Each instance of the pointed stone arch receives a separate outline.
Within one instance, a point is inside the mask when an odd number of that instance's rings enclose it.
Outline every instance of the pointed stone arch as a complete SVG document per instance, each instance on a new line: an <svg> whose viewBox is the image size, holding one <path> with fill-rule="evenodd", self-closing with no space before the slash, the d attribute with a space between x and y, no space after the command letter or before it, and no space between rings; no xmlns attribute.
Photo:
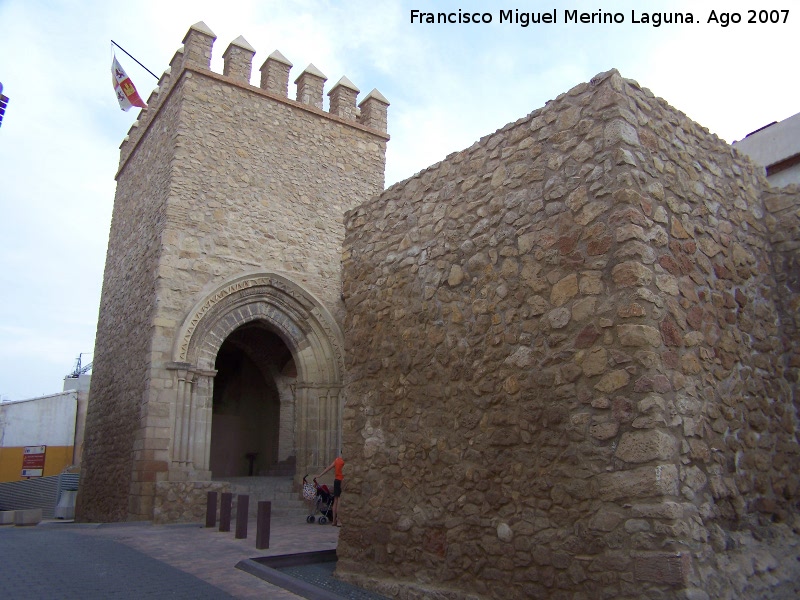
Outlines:
<svg viewBox="0 0 800 600"><path fill-rule="evenodd" d="M342 384L344 365L342 332L330 312L311 292L284 276L273 273L258 272L238 276L228 280L205 295L192 309L177 332L173 349L173 361L168 367L173 371L176 396L171 453L170 479L210 479L209 463L214 369L216 356L223 342L239 327L257 321L263 324L280 337L292 354L297 370L295 393L295 437L297 473L304 473L325 463L335 454L341 442Z"/></svg>

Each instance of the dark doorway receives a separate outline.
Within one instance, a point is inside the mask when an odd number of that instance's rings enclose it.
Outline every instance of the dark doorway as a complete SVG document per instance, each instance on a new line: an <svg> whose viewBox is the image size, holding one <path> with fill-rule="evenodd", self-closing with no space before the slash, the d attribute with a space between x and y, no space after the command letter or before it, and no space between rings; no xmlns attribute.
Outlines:
<svg viewBox="0 0 800 600"><path fill-rule="evenodd" d="M214 478L284 474L294 460L293 439L294 405L291 389L296 373L295 365L290 351L283 341L264 324L254 321L236 329L223 343L217 355L215 366L217 373L214 379L211 439L210 468Z"/></svg>

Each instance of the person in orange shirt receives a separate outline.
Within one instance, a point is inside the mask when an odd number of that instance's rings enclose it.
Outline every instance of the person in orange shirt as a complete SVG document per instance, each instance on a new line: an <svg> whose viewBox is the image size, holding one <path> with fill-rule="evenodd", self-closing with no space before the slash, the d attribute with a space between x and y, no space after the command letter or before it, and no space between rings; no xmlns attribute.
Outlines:
<svg viewBox="0 0 800 600"><path fill-rule="evenodd" d="M326 473L331 470L334 470L335 475L334 484L334 499L332 507L333 518L332 521L332 525L337 526L341 526L338 519L338 510L340 498L342 490L343 474L343 467L345 463L340 454L327 468L317 475L316 479L320 478Z"/></svg>

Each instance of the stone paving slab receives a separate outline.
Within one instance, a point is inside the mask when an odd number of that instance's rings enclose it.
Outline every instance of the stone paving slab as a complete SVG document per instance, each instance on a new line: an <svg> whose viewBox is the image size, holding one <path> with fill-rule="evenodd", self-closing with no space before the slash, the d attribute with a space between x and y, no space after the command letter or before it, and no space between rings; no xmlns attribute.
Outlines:
<svg viewBox="0 0 800 600"><path fill-rule="evenodd" d="M327 525L307 524L304 516L272 519L270 549L260 550L255 549L256 520L249 522L247 539L236 540L233 532L224 533L198 525L153 525L149 523L85 524L46 522L31 528L0 527L0 554L3 566L0 582L0 598L12 600L56 599L149 598L203 599L230 598L284 600L298 600L298 596L235 568L239 561L250 558L337 548L339 528ZM64 581L71 587L58 587Z"/></svg>
<svg viewBox="0 0 800 600"><path fill-rule="evenodd" d="M0 529L0 598L7 600L97 600L105 599L138 600L145 598L166 598L178 600L227 600L235 597L202 580L111 539L84 536L77 530L61 529L57 530L35 527L24 528L14 527Z"/></svg>

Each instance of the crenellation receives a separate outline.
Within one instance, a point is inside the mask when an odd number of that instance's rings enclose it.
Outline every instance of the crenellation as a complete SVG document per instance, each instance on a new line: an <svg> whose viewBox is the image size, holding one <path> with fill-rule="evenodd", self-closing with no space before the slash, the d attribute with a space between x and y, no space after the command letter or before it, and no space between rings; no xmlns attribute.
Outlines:
<svg viewBox="0 0 800 600"><path fill-rule="evenodd" d="M171 82L170 76L171 68L167 67L159 78L157 84L152 91L147 101L148 107L148 114L156 114L161 103L169 91Z"/></svg>
<svg viewBox="0 0 800 600"><path fill-rule="evenodd" d="M188 66L200 68L208 70L210 68L212 53L212 49L216 36L208 27L204 22L201 21L191 26L183 40L184 49L183 56L183 66Z"/></svg>
<svg viewBox="0 0 800 600"><path fill-rule="evenodd" d="M141 138L152 120L158 113L161 104L170 92L172 81L170 75L174 67L167 67L162 74L147 100L147 107L141 110L137 118L120 146L121 151L119 164L120 168L125 164L134 148ZM183 50L182 47L173 56L172 63L177 68L182 64Z"/></svg>
<svg viewBox="0 0 800 600"><path fill-rule="evenodd" d="M158 85L156 85L151 92L149 96L147 101L148 107L154 111L158 102L160 98L161 87Z"/></svg>
<svg viewBox="0 0 800 600"><path fill-rule="evenodd" d="M288 91L290 71L294 65L276 49L265 61L260 69L261 73L261 80L260 87L265 90L283 97L288 98Z"/></svg>
<svg viewBox="0 0 800 600"><path fill-rule="evenodd" d="M330 100L329 112L347 120L356 121L359 113L356 103L358 94L361 91L344 75L333 87L328 93Z"/></svg>
<svg viewBox="0 0 800 600"><path fill-rule="evenodd" d="M245 40L242 35L233 40L223 54L224 67L223 68L223 75L243 82L249 85L252 71L252 60L256 50Z"/></svg>
<svg viewBox="0 0 800 600"><path fill-rule="evenodd" d="M189 80L192 76L192 69L200 68L210 74L210 58L216 36L203 22L198 22L189 29L184 39L184 44L176 51L149 99L150 105L140 113L138 128L131 130L121 143L119 173L125 167L132 153L160 111L160 106L172 93L173 89L184 76ZM261 66L260 89L283 98L290 102L296 102L323 112L323 89L327 77L311 63L297 79L297 101L291 101L288 97L289 74L293 64L276 49ZM361 109L355 105L359 89L346 77L342 77L329 94L333 107L327 114L339 119L387 133L385 109L389 103L375 90L383 104L369 105L368 113L374 117L362 118ZM231 42L223 55L224 66L221 76L249 86L252 73L252 59L257 51L240 35Z"/></svg>
<svg viewBox="0 0 800 600"><path fill-rule="evenodd" d="M379 131L388 131L387 109L390 103L377 89L373 89L362 101L359 105L361 112L358 119L360 123L366 126Z"/></svg>
<svg viewBox="0 0 800 600"><path fill-rule="evenodd" d="M185 46L181 45L176 51L170 61L169 65L161 76L168 75L172 81L176 81L183 67L185 54Z"/></svg>
<svg viewBox="0 0 800 600"><path fill-rule="evenodd" d="M301 103L313 106L323 111L323 90L325 82L328 78L311 63L310 63L295 81L297 88L297 93L296 100Z"/></svg>

